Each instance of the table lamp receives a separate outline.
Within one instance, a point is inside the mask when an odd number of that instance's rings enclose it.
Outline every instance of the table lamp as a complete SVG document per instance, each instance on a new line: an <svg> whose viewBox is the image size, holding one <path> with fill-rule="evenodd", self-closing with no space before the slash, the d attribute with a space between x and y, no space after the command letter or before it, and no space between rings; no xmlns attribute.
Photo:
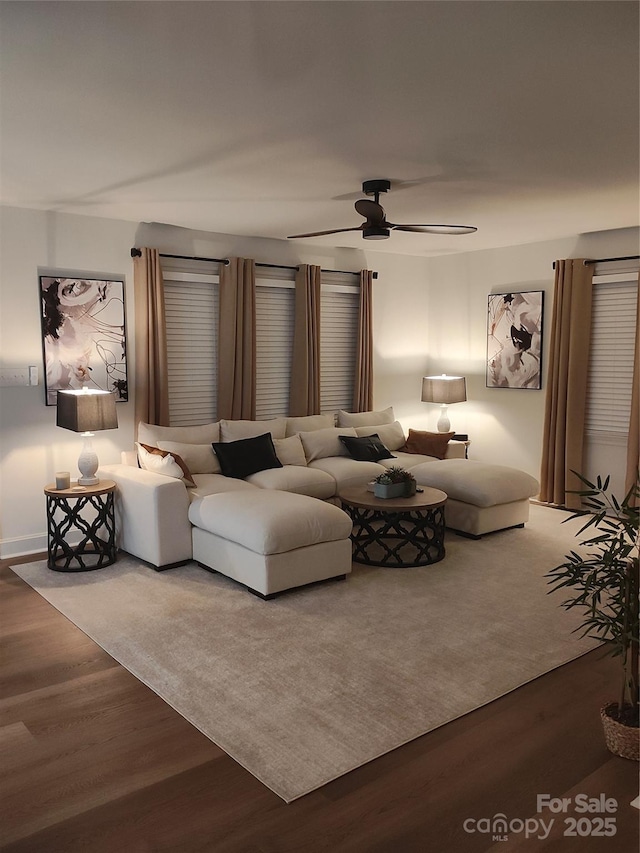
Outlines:
<svg viewBox="0 0 640 853"><path fill-rule="evenodd" d="M422 402L440 403L440 415L437 425L438 432L450 432L450 423L447 413L448 404L466 401L466 382L465 377L442 374L441 376L433 376L423 377L422 384Z"/></svg>
<svg viewBox="0 0 640 853"><path fill-rule="evenodd" d="M114 429L118 428L115 393L98 390L66 390L57 392L57 426L81 433L84 440L83 448L78 460L78 467L82 475L78 480L78 485L95 485L99 483L96 473L98 466L98 457L92 447L91 441L94 432L99 430Z"/></svg>

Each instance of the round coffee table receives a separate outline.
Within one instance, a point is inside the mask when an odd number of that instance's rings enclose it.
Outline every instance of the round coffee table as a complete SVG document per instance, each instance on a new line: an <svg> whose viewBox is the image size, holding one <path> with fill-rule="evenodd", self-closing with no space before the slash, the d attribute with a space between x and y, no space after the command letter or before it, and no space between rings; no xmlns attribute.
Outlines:
<svg viewBox="0 0 640 853"><path fill-rule="evenodd" d="M338 495L344 509L351 517L353 524L352 535L353 561L369 565L402 568L429 565L442 560L445 555L444 537L445 533L444 505L447 499L446 493L437 489L424 487L423 492L410 497L386 499L378 498L364 486L344 488Z"/></svg>

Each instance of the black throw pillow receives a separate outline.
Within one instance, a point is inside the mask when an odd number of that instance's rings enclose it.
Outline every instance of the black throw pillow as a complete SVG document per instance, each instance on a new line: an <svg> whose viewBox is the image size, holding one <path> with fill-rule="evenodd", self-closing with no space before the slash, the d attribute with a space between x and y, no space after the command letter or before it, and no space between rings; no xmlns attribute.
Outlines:
<svg viewBox="0 0 640 853"><path fill-rule="evenodd" d="M211 444L218 458L223 476L242 479L254 473L267 469L283 467L276 454L271 433L267 433L254 437L228 442L215 442Z"/></svg>
<svg viewBox="0 0 640 853"><path fill-rule="evenodd" d="M369 461L376 462L382 459L387 459L396 458L382 442L377 434L363 437L355 437L342 435L338 436L352 458L359 461Z"/></svg>

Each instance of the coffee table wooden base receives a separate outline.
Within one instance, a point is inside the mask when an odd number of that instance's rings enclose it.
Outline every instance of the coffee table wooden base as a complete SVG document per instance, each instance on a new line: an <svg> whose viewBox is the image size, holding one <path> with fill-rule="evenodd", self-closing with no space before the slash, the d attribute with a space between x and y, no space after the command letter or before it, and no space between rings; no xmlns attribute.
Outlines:
<svg viewBox="0 0 640 853"><path fill-rule="evenodd" d="M388 501L376 498L363 488L346 490L339 495L343 508L350 516L353 522L352 534L353 560L359 563L390 568L404 568L430 565L443 559L445 555L445 525L444 506L447 495L436 489L425 490L426 494L408 498L393 499Z"/></svg>

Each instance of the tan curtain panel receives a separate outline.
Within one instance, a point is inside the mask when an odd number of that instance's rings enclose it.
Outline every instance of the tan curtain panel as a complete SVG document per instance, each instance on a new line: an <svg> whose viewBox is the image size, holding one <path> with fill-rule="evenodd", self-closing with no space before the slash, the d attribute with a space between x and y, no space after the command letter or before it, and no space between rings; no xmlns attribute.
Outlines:
<svg viewBox="0 0 640 853"><path fill-rule="evenodd" d="M639 277L639 288L637 305L634 362L633 375L632 396L629 433L627 448L627 461L625 482L626 492L630 489L638 477L640 464L640 274ZM636 500L633 505L638 505Z"/></svg>
<svg viewBox="0 0 640 853"><path fill-rule="evenodd" d="M218 378L218 417L232 419L255 419L256 393L255 362L256 356L255 305L255 262L251 259L231 258L228 264L222 266L220 278L220 298Z"/></svg>
<svg viewBox="0 0 640 853"><path fill-rule="evenodd" d="M297 271L295 281L295 311L293 353L290 388L289 415L294 416L304 416L320 413L320 312L321 290L321 267L314 265L300 265Z"/></svg>
<svg viewBox="0 0 640 853"><path fill-rule="evenodd" d="M584 421L586 404L587 378L591 331L592 297L592 265L585 266L582 258L556 261L554 296L543 439L540 500L573 508L580 508L580 498L567 492L582 488L581 482L571 471L583 472Z"/></svg>
<svg viewBox="0 0 640 853"><path fill-rule="evenodd" d="M373 337L372 314L372 292L373 272L368 270L362 270L360 274L360 292L359 315L357 346L355 370L353 408L354 412L372 411L373 405Z"/></svg>
<svg viewBox="0 0 640 853"><path fill-rule="evenodd" d="M134 258L135 352L135 417L136 425L141 422L169 426L168 376L164 292L159 253L156 249L142 248L140 257Z"/></svg>

